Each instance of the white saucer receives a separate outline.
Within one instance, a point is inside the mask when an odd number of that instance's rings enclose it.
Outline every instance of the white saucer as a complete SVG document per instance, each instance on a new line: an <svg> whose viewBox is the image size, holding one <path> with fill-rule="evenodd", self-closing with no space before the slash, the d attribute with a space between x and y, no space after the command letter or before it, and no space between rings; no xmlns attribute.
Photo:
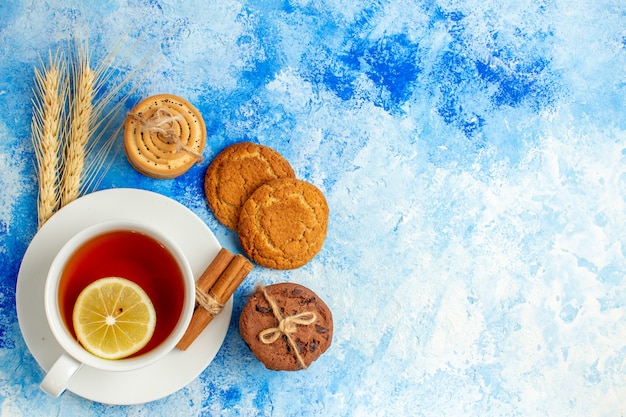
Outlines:
<svg viewBox="0 0 626 417"><path fill-rule="evenodd" d="M57 212L37 233L26 251L19 270L16 293L16 302L19 325L27 346L41 367L47 371L62 352L48 326L43 307L45 278L54 255L69 238L83 228L94 223L113 218L135 219L152 222L173 238L187 256L196 279L216 255L221 247L214 235L204 222L183 205L160 194L136 189L110 189L89 194L78 199ZM144 403L164 397L182 388L193 380L211 363L221 346L226 335L232 312L232 297L224 309L186 351L174 350L159 362L139 370L128 372L107 372L84 366L71 381L68 390L84 398L103 403L122 405Z"/></svg>

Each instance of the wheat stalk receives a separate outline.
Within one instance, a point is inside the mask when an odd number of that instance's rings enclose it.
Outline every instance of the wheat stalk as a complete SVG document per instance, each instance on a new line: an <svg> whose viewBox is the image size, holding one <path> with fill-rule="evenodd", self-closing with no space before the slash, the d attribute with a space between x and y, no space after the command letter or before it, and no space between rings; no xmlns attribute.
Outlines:
<svg viewBox="0 0 626 417"><path fill-rule="evenodd" d="M107 161L123 125L117 117L136 88L132 87L111 109L108 105L140 69L137 68L122 80L114 80L110 89L104 87L114 73L111 69L113 60L125 50L129 56L139 42L127 50L127 38L123 36L103 63L93 69L90 65L90 57L87 37L75 37L83 40L70 46L69 58L65 66L59 55L51 62L48 70L43 74L35 68L35 94L32 127L32 140L37 161L37 172L39 183L38 208L39 228L59 209L97 186L111 166L112 160ZM104 136L117 124L113 134L104 140ZM147 56L138 67L142 67L149 61Z"/></svg>
<svg viewBox="0 0 626 417"><path fill-rule="evenodd" d="M35 68L35 84L34 91L31 141L35 150L36 166L38 177L38 224L40 228L55 212L59 206L59 169L61 164L60 156L62 121L62 115L65 104L67 86L63 62L58 54L54 59L50 55L48 68L42 72Z"/></svg>
<svg viewBox="0 0 626 417"><path fill-rule="evenodd" d="M93 130L93 119L94 113L93 104L95 93L94 87L96 80L96 75L90 66L87 54L79 54L78 62L75 64L73 82L73 95L70 101L70 111L68 135L65 140L63 166L61 181L61 208L76 199L80 195L86 156L86 149Z"/></svg>
<svg viewBox="0 0 626 417"><path fill-rule="evenodd" d="M70 134L75 129L71 128L67 140L65 161L64 176L67 180L67 186L62 193L61 206L96 188L114 161L108 158L116 143L116 139L123 128L123 120L117 119L122 113L126 103L138 86L138 82L120 99L116 97L131 81L139 70L147 64L149 58L157 49L152 50L132 73L121 79L117 73L117 79L112 80L114 73L111 69L114 60L121 57L124 50L127 57L138 47L139 40L128 49L128 34L122 36L113 49L105 58L103 62L93 68L89 67L88 40L84 40L78 51L73 77L77 82L74 87L75 104L70 114L70 126L78 125L81 111L90 112L90 118L85 117L86 135ZM87 94L90 90L91 105L87 106ZM88 71L90 75L88 81L84 75ZM77 152L71 152L70 147L75 147ZM75 171L75 175L70 176L70 170ZM138 79L147 77L147 73ZM114 106L109 105L116 100ZM86 93L81 95L81 89ZM107 83L111 84L104 88Z"/></svg>

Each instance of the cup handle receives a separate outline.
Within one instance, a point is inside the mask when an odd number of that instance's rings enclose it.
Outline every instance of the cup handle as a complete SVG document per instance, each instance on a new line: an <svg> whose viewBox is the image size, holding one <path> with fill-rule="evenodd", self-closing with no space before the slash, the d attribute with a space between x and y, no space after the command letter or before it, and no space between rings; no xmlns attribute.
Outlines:
<svg viewBox="0 0 626 417"><path fill-rule="evenodd" d="M70 380L83 365L68 355L64 353L57 360L50 369L40 384L40 388L49 395L56 398L65 390Z"/></svg>

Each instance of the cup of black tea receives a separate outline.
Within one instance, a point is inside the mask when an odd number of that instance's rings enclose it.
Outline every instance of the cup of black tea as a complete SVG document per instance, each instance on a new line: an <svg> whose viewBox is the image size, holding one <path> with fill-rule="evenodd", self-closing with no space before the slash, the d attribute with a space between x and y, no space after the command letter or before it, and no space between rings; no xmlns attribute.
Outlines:
<svg viewBox="0 0 626 417"><path fill-rule="evenodd" d="M48 371L40 386L49 395L56 397L64 391L75 373L84 365L106 371L131 371L154 363L172 351L187 329L195 306L195 281L189 262L178 245L155 225L142 221L118 219L98 223L84 229L68 240L56 255L49 269L44 290L44 307L47 320L53 335L63 351L57 360ZM141 349L129 356L117 359L107 359L90 352L78 339L72 316L79 296L91 283L110 277L120 277L137 285L150 300L156 318L150 338Z"/></svg>

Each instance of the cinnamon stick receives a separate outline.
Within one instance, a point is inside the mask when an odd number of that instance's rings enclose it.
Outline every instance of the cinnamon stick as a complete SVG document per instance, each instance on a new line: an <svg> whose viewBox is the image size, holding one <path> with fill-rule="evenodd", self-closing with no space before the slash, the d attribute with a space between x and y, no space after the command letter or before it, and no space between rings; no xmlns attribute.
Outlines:
<svg viewBox="0 0 626 417"><path fill-rule="evenodd" d="M209 295L213 297L218 303L223 304L229 299L244 278L252 269L252 264L243 255L237 254L221 275L213 286L209 289ZM241 274L238 272L242 271L246 272Z"/></svg>
<svg viewBox="0 0 626 417"><path fill-rule="evenodd" d="M228 265L221 272L208 291L208 296L222 307L234 293L245 277L250 273L253 268L253 264L242 255L232 256ZM215 317L215 314L210 312L201 305L197 305L190 323L185 333L179 342L176 347L181 350L186 350ZM214 279L212 278L207 278L203 285ZM198 287L202 292L207 291L203 288ZM216 266L213 271L219 270ZM223 256L222 262L227 258Z"/></svg>
<svg viewBox="0 0 626 417"><path fill-rule="evenodd" d="M225 248L221 248L216 256L197 280L196 285L202 292L208 292L231 262L235 256Z"/></svg>

